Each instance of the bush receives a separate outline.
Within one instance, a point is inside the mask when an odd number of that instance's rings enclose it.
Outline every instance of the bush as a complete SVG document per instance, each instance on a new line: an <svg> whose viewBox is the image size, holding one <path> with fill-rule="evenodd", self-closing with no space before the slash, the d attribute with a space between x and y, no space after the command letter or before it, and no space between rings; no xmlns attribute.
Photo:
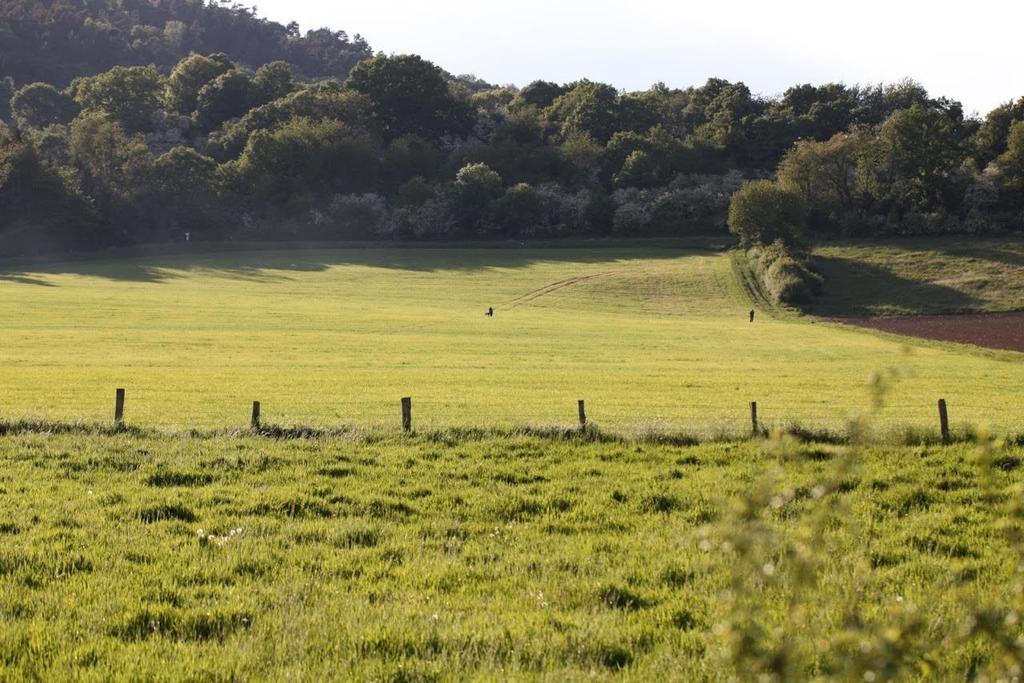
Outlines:
<svg viewBox="0 0 1024 683"><path fill-rule="evenodd" d="M822 277L811 269L809 256L806 252L789 247L780 240L768 245L753 248L748 253L748 257L774 302L784 304L795 304L808 303L820 292L824 282Z"/></svg>
<svg viewBox="0 0 1024 683"><path fill-rule="evenodd" d="M728 224L731 232L736 235L744 246L770 243L779 240L791 247L804 245L807 209L803 199L795 192L784 188L776 182L760 180L745 183L731 198L728 216Z"/></svg>
<svg viewBox="0 0 1024 683"><path fill-rule="evenodd" d="M803 263L789 256L785 256L774 261L764 276L765 285L777 303L795 304L800 303L807 303L820 292L823 282L821 276L813 272Z"/></svg>

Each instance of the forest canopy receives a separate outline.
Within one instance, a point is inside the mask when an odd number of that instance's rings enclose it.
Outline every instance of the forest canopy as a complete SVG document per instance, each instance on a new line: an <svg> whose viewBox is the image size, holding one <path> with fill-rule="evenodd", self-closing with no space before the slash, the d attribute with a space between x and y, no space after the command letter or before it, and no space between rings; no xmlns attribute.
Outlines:
<svg viewBox="0 0 1024 683"><path fill-rule="evenodd" d="M712 78L702 85L675 90L658 83L642 92L623 92L606 83L537 81L522 87L494 86L470 75L455 76L417 55L376 55L358 34L277 24L240 5L194 0L6 0L0 7L0 251L8 254L194 239L420 239L728 234L730 198L750 182L734 212L741 239L778 232L751 212L762 204L797 222L800 244L821 236L1019 231L1024 225L1024 98L1007 102L982 118L967 117L958 101L933 96L914 81L875 85L795 85L776 97L760 96L741 83Z"/></svg>

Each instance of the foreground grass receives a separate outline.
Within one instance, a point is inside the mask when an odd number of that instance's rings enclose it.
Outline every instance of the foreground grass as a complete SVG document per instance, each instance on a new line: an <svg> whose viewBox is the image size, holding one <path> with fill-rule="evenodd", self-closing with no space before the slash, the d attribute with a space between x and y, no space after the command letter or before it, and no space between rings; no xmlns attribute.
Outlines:
<svg viewBox="0 0 1024 683"><path fill-rule="evenodd" d="M868 447L851 451L829 445L748 442L679 446L563 439L410 437L291 439L21 433L0 437L0 678L279 679L447 680L504 677L575 679L626 676L647 680L750 679L760 671L782 678L912 678L927 672L944 680L1008 670L1007 650L979 627L988 616L1002 624L991 633L1012 643L1020 628L1007 617L1019 602L1019 554L1004 532L1020 522L1005 511L1019 496L1021 448L1000 446L981 454L974 446Z"/></svg>
<svg viewBox="0 0 1024 683"><path fill-rule="evenodd" d="M610 247L549 249L309 249L146 257L19 266L0 270L0 316L5 322L0 380L0 417L100 421L112 417L114 388L127 388L127 420L143 427L218 429L247 425L252 400L262 401L265 420L283 424L398 426L400 397L413 396L415 425L428 429L488 424L504 428L574 420L577 399L586 399L591 420L613 431L671 430L736 433L748 430L748 402L757 400L763 421L772 425L796 420L816 428L841 428L850 413L864 410L868 399L858 390L876 370L899 367L904 375L882 420L894 427L935 428L937 398L946 397L954 424L986 422L1002 433L1024 432L1024 417L1014 400L1024 379L1020 354L983 353L841 328L794 316L747 318L751 303L737 283L729 254L664 248ZM482 316L488 305L497 308L494 320Z"/></svg>
<svg viewBox="0 0 1024 683"><path fill-rule="evenodd" d="M893 240L868 243L852 243L824 246L815 250L815 260L825 279L823 295L807 309L820 315L866 315L873 316L1010 311L1024 310L1024 235L1002 239L965 238L961 237Z"/></svg>

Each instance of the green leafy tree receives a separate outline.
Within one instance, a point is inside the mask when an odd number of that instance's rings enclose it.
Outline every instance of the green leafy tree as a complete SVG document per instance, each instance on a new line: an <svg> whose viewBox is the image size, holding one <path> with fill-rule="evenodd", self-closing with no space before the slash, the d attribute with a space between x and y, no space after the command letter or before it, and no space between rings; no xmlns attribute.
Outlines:
<svg viewBox="0 0 1024 683"><path fill-rule="evenodd" d="M374 115L378 120L382 131L388 140L407 135L416 135L434 141L447 134L460 135L468 132L472 122L471 113L467 105L453 96L441 69L418 56L412 55L385 56L381 55L360 63L352 71L344 87L364 94L371 100Z"/></svg>
<svg viewBox="0 0 1024 683"><path fill-rule="evenodd" d="M544 208L542 198L534 187L526 183L518 183L508 189L502 197L498 200L495 212L498 224L506 234L528 234L534 228L543 222Z"/></svg>
<svg viewBox="0 0 1024 683"><path fill-rule="evenodd" d="M295 89L294 74L291 65L283 61L276 61L260 67L255 73L253 79L256 99L262 104L270 102L287 96Z"/></svg>
<svg viewBox="0 0 1024 683"><path fill-rule="evenodd" d="M1024 120L1024 96L1017 100L1002 104L989 113L972 140L976 159L980 167L983 167L1006 151L1009 132L1014 123Z"/></svg>
<svg viewBox="0 0 1024 683"><path fill-rule="evenodd" d="M92 247L104 243L105 237L99 229L93 210L75 192L66 179L42 161L31 144L22 138L16 139L4 125L0 124L0 253L12 255L66 248Z"/></svg>
<svg viewBox="0 0 1024 683"><path fill-rule="evenodd" d="M145 209L133 202L147 192L153 158L140 136L131 137L114 121L105 114L97 112L82 113L74 122L71 131L71 157L81 179L81 186L86 195L92 198L100 214L108 220L125 225Z"/></svg>
<svg viewBox="0 0 1024 683"><path fill-rule="evenodd" d="M1016 208L1024 207L1024 121L1017 121L1010 126L1007 136L1006 151L998 157L996 162L1001 172L1004 191L1003 195L1008 195L1006 203Z"/></svg>
<svg viewBox="0 0 1024 683"><path fill-rule="evenodd" d="M9 77L0 78L0 123L6 123L8 124L12 122L11 102L15 91L14 80Z"/></svg>
<svg viewBox="0 0 1024 683"><path fill-rule="evenodd" d="M568 138L574 135L587 134L600 144L606 144L615 132L621 129L621 120L618 91L610 85L583 80L578 83L570 90L556 99L546 111L547 118L559 126L563 138Z"/></svg>
<svg viewBox="0 0 1024 683"><path fill-rule="evenodd" d="M27 128L43 128L50 125L69 123L77 113L79 107L70 96L45 83L33 83L20 88L13 96L10 102L13 121L17 126Z"/></svg>
<svg viewBox="0 0 1024 683"><path fill-rule="evenodd" d="M197 122L203 130L211 131L226 121L240 117L250 110L257 100L257 87L251 75L241 69L234 69L220 75L202 87L198 95L195 116Z"/></svg>
<svg viewBox="0 0 1024 683"><path fill-rule="evenodd" d="M147 132L153 128L154 114L161 109L163 102L164 82L155 67L124 67L118 66L96 76L79 78L70 87L76 100L84 111L107 113L128 132Z"/></svg>
<svg viewBox="0 0 1024 683"><path fill-rule="evenodd" d="M299 117L274 130L258 130L251 136L238 164L240 177L251 196L283 203L296 196L355 193L372 189L378 174L378 153L371 139L365 132L353 129L340 121L328 119L316 120Z"/></svg>
<svg viewBox="0 0 1024 683"><path fill-rule="evenodd" d="M930 211L943 206L953 173L961 163L963 154L951 121L944 113L915 103L911 108L897 111L879 127L875 190L880 196L904 210Z"/></svg>
<svg viewBox="0 0 1024 683"><path fill-rule="evenodd" d="M168 109L181 114L190 115L196 110L199 93L202 88L219 76L235 68L235 66L222 52L205 56L193 53L175 65L167 80L165 99Z"/></svg>
<svg viewBox="0 0 1024 683"><path fill-rule="evenodd" d="M765 245L780 241L788 246L802 246L806 240L805 229L807 209L799 194L772 181L756 180L745 183L731 198L728 215L728 225L731 232L736 235L743 246Z"/></svg>
<svg viewBox="0 0 1024 683"><path fill-rule="evenodd" d="M809 140L800 141L786 153L778 169L778 181L783 188L796 192L809 208L811 222L818 227L835 227L855 211L859 192L858 181L858 168L865 145L865 135L870 133L862 130L852 133L840 133L824 142Z"/></svg>
<svg viewBox="0 0 1024 683"><path fill-rule="evenodd" d="M176 147L156 159L153 165L152 182L160 209L161 225L169 236L185 231L194 232L198 238L221 237L227 222L218 210L219 203L217 165L214 160L187 147Z"/></svg>
<svg viewBox="0 0 1024 683"><path fill-rule="evenodd" d="M483 163L473 163L465 166L459 170L456 176L454 186L456 221L465 233L486 233L493 229L491 218L491 203L502 194L502 179L498 173Z"/></svg>
<svg viewBox="0 0 1024 683"><path fill-rule="evenodd" d="M565 87L552 82L538 80L531 83L521 89L514 100L517 105L533 106L539 109L543 109L548 107L559 97L565 93L567 89Z"/></svg>

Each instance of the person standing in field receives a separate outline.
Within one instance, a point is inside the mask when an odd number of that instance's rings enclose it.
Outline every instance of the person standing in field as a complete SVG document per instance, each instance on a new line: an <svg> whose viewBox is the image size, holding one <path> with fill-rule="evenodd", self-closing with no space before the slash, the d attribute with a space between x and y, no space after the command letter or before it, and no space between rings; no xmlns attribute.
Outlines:
<svg viewBox="0 0 1024 683"><path fill-rule="evenodd" d="M753 323L755 318L755 310L751 309L749 313L749 319L750 323Z"/></svg>
<svg viewBox="0 0 1024 683"><path fill-rule="evenodd" d="M493 317L494 313L493 307L489 307L486 313L484 314L488 317Z"/></svg>

